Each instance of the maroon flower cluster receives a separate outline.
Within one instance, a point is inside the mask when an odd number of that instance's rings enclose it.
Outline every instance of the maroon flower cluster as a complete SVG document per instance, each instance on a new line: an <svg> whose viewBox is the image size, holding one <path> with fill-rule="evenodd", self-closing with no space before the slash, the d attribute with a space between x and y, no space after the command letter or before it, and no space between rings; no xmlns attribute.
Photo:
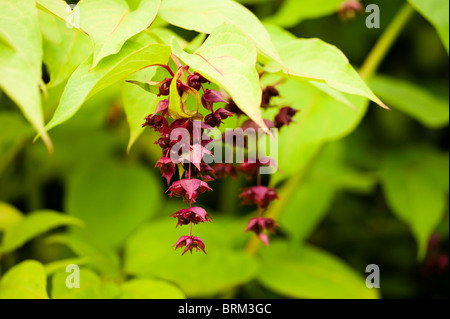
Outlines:
<svg viewBox="0 0 450 319"><path fill-rule="evenodd" d="M237 174L242 173L248 180L257 177L257 186L244 188L239 196L242 200L242 205L256 205L258 209L258 216L250 220L245 231L253 231L267 246L270 242L266 231L274 232L277 225L273 219L261 216L273 200L279 199L275 190L261 184L261 176L259 171L262 166L272 165L271 161L260 159L246 159L238 165L227 163L217 163L211 166L204 161L205 154L213 155L206 146L214 140L205 137L204 131L221 125L225 119L234 115L238 118L243 113L231 99L226 102L219 91L203 88L209 81L197 72L191 73L188 66L184 66L173 56L171 56L178 68L176 74L167 66L163 66L171 76L160 82L149 82L152 86L157 88L157 95L165 98L159 102L154 113L147 116L142 126L155 130L160 136L155 143L162 149L162 155L155 167L159 168L168 185L167 193L171 197L181 197L184 203L188 203L190 207L181 209L169 216L177 219L176 227L185 225L189 225L189 235L180 237L174 245L175 249L184 248L182 255L194 249L205 252L205 244L201 238L192 235L192 225L211 222L211 218L205 210L198 206L193 206L199 195L212 190L207 183L212 180L229 176L236 178ZM198 111L185 116L173 118L169 111L171 92L171 88L176 88L178 94L181 98L181 109L185 110L185 102L190 94L209 112L204 118ZM273 121L265 120L267 126L279 129L290 124L297 110L286 106L280 108ZM268 86L263 91L261 107L266 108L273 107L270 100L280 94L274 86ZM245 129L251 127L255 129L259 128L253 121L247 120L240 128ZM220 102L226 103L226 107L214 110L214 104ZM188 135L187 139L176 134L180 128ZM173 81L177 81L176 86L171 85ZM200 128L198 122L193 120L200 120Z"/></svg>
<svg viewBox="0 0 450 319"><path fill-rule="evenodd" d="M151 82L153 86L159 89L159 96L167 96L167 98L160 101L154 113L146 117L143 126L153 129L161 136L156 142L162 149L162 155L155 167L159 168L168 185L167 193L171 197L180 197L189 204L188 208L182 209L169 216L177 219L177 226L190 225L189 236L182 236L174 245L176 249L185 247L182 255L188 251L192 252L194 248L205 253L205 244L201 238L192 235L192 224L211 222L211 218L203 208L193 205L199 195L212 190L207 182L214 179L214 169L202 160L205 154L213 155L206 147L213 139L205 140L201 138L206 129L220 126L221 121L234 114L226 110L220 108L214 111L213 104L219 102L226 102L219 91L204 89L203 84L210 82L197 72L192 73L187 66L183 66L173 57L174 61L178 67L179 76L176 80L173 72L169 67L164 66L172 77L159 82ZM171 82L177 80L176 89L184 102L189 95L198 95L201 91L201 105L210 112L201 123L199 128L194 127L194 118L198 120L203 117L198 112L190 118L174 119L169 115L170 95ZM177 140L172 137L172 132L178 128L182 128L189 133L188 145L184 145L185 141L180 135ZM174 180L178 172L183 172L178 180ZM177 147L181 145L187 152ZM184 81L184 77L186 71L188 75Z"/></svg>

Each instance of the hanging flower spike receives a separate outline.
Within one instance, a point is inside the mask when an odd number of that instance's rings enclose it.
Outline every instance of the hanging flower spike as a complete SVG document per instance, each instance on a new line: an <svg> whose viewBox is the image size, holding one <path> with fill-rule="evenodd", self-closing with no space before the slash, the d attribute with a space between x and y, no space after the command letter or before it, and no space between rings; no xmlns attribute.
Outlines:
<svg viewBox="0 0 450 319"><path fill-rule="evenodd" d="M244 159L244 161L240 164L239 169L242 173L248 175L253 176L257 173L259 168L263 166L268 166L272 163L271 162L269 158L265 158L267 159L254 159L250 161L249 159Z"/></svg>
<svg viewBox="0 0 450 319"><path fill-rule="evenodd" d="M192 249L195 248L199 251L202 250L206 255L205 246L205 245L202 239L198 237L190 236L181 236L178 240L175 245L175 249L181 248L185 246L185 248L182 254L183 256L188 250L192 253Z"/></svg>
<svg viewBox="0 0 450 319"><path fill-rule="evenodd" d="M278 226L275 221L271 218L268 218L257 217L250 219L250 220L245 231L245 232L252 231L261 239L266 246L269 246L269 239L266 233L262 232L265 230L270 231L274 234L275 234L275 227L279 227Z"/></svg>
<svg viewBox="0 0 450 319"><path fill-rule="evenodd" d="M204 83L209 82L208 80L203 77L203 76L196 72L194 72L194 74L189 75L187 79L187 85L198 91L201 87L201 84Z"/></svg>
<svg viewBox="0 0 450 319"><path fill-rule="evenodd" d="M275 190L271 188L264 186L254 186L252 187L245 188L239 196L239 198L243 198L242 205L251 205L255 204L262 208L262 209L266 209L272 200L279 198Z"/></svg>
<svg viewBox="0 0 450 319"><path fill-rule="evenodd" d="M172 197L174 196L179 197L184 197L188 202L193 203L199 194L212 190L206 182L196 179L183 179L173 183L169 188L168 191L170 191L169 196Z"/></svg>
<svg viewBox="0 0 450 319"><path fill-rule="evenodd" d="M184 225L188 225L191 222L195 223L193 224L198 224L200 222L205 223L203 222L208 222L212 220L211 218L203 208L199 207L191 207L187 209L182 209L173 214L170 215L170 217L178 218L178 222L176 227Z"/></svg>
<svg viewBox="0 0 450 319"><path fill-rule="evenodd" d="M284 125L289 126L289 124L293 121L292 118L299 111L295 109L290 107L283 107L276 116L275 119L275 127L279 129Z"/></svg>
<svg viewBox="0 0 450 319"><path fill-rule="evenodd" d="M224 100L220 92L219 92L215 90L210 90L208 88L202 96L201 100L202 104L205 108L211 112L213 112L213 104L219 102L221 102L228 103L228 102Z"/></svg>
<svg viewBox="0 0 450 319"><path fill-rule="evenodd" d="M155 166L155 167L159 167L161 171L163 177L166 178L168 185L170 184L170 181L172 177L175 173L176 169L175 170L175 165L170 158L166 157L164 157L160 159Z"/></svg>

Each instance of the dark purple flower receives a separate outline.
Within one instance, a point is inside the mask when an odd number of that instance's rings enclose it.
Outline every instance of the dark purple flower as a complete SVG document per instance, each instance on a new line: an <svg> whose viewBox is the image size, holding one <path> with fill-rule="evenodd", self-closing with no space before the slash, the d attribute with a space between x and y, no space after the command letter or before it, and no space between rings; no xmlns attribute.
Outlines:
<svg viewBox="0 0 450 319"><path fill-rule="evenodd" d="M201 101L203 106L208 110L212 112L213 112L213 104L218 102L222 102L227 103L223 98L220 92L219 92L215 90L210 90L208 88L202 96Z"/></svg>
<svg viewBox="0 0 450 319"><path fill-rule="evenodd" d="M166 78L159 88L159 94L158 96L162 95L164 96L168 96L170 92L170 87L172 80L172 78Z"/></svg>
<svg viewBox="0 0 450 319"><path fill-rule="evenodd" d="M220 123L221 125L223 120L234 115L234 113L228 111L222 108L220 108L216 110L216 111L209 114L205 117L205 123L211 126L212 127L220 127Z"/></svg>
<svg viewBox="0 0 450 319"><path fill-rule="evenodd" d="M161 132L165 126L166 128L168 124L168 123L166 119L162 116L158 115L154 116L152 115L150 115L145 118L145 122L142 126L142 127L149 126L149 128L154 128L156 131Z"/></svg>
<svg viewBox="0 0 450 319"><path fill-rule="evenodd" d="M163 177L166 178L168 185L170 184L170 181L172 177L175 173L175 165L170 158L164 157L157 162L157 163L155 167L159 167L161 171Z"/></svg>
<svg viewBox="0 0 450 319"><path fill-rule="evenodd" d="M252 120L249 119L242 124L241 128L245 131L250 128L254 130L255 132L255 133L261 128L257 123ZM273 127L274 127L274 122L270 120L266 119L264 119L264 122L269 129Z"/></svg>
<svg viewBox="0 0 450 319"><path fill-rule="evenodd" d="M253 160L248 159L244 159L244 160L245 161L240 164L239 169L242 173L252 176L256 174L261 166L269 166L271 162L269 158L265 158L263 159L251 159Z"/></svg>
<svg viewBox="0 0 450 319"><path fill-rule="evenodd" d="M231 112L234 113L239 116L240 115L244 114L242 110L237 106L233 100L230 100L226 106L225 108L226 110Z"/></svg>
<svg viewBox="0 0 450 319"><path fill-rule="evenodd" d="M212 168L216 177L221 179L222 178L226 178L224 177L230 176L234 179L236 179L237 173L237 169L234 165L226 163L217 163L212 166Z"/></svg>
<svg viewBox="0 0 450 319"><path fill-rule="evenodd" d="M168 191L170 191L169 196L171 197L175 196L178 197L182 197L189 202L195 202L195 200L199 194L212 190L206 182L196 179L183 179L173 183L169 188Z"/></svg>
<svg viewBox="0 0 450 319"><path fill-rule="evenodd" d="M251 219L250 220L246 228L245 232L251 231L255 232L255 233L268 247L269 243L269 239L267 235L262 231L266 230L270 231L275 234L275 227L279 227L278 226L275 221L271 218L268 218L256 217Z"/></svg>
<svg viewBox="0 0 450 319"><path fill-rule="evenodd" d="M290 107L283 107L276 116L275 119L275 125L279 130L283 125L289 126L289 125L292 121L293 116L299 111Z"/></svg>
<svg viewBox="0 0 450 319"><path fill-rule="evenodd" d="M279 95L279 91L273 86L268 86L263 90L262 95L262 99L261 106L264 108L270 106L270 101L272 97L280 96Z"/></svg>
<svg viewBox="0 0 450 319"><path fill-rule="evenodd" d="M199 207L191 207L187 209L182 209L171 215L169 216L171 217L178 218L178 221L177 226L187 225L191 222L195 223L193 224L197 224L200 222L207 222L211 221L211 218L203 208Z"/></svg>
<svg viewBox="0 0 450 319"><path fill-rule="evenodd" d="M181 236L178 240L175 245L175 249L181 248L185 246L185 248L182 254L183 255L188 251L190 251L192 255L192 248L196 248L198 252L199 251L202 250L206 255L205 246L205 245L202 239L198 237L190 236Z"/></svg>
<svg viewBox="0 0 450 319"><path fill-rule="evenodd" d="M194 72L194 74L189 75L187 79L187 85L198 91L201 87L201 84L204 83L209 82L203 76L196 72Z"/></svg>
<svg viewBox="0 0 450 319"><path fill-rule="evenodd" d="M279 199L278 195L274 189L264 186L255 186L249 187L244 189L238 197L243 199L241 205L251 205L255 204L264 209L267 208L271 201L275 199Z"/></svg>

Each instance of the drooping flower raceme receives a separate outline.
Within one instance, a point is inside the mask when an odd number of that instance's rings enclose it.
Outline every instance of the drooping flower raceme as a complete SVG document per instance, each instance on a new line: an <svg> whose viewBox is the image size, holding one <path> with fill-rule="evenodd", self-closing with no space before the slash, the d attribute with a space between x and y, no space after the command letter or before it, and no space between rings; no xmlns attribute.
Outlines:
<svg viewBox="0 0 450 319"><path fill-rule="evenodd" d="M184 248L182 255L195 249L206 253L204 240L192 235L192 226L201 223L209 223L212 219L205 209L197 205L193 206L199 195L213 190L207 183L217 178L223 178L229 176L236 178L239 171L248 179L257 176L257 185L245 188L239 196L242 200L242 204L258 206L258 217L252 218L245 231L253 231L267 246L269 242L267 231L274 233L274 228L278 226L273 219L261 216L262 212L266 210L270 203L278 197L275 189L262 185L259 170L263 166L273 165L271 161L262 159L252 159L246 158L239 166L228 162L224 163L220 162L209 165L205 160L205 155L214 156L207 146L214 140L203 133L209 130L220 127L224 120L235 115L238 119L243 113L231 99L226 100L219 91L203 88L209 81L197 72L190 72L188 66L183 66L176 57L171 56L178 68L176 73L171 71L169 66L163 66L172 76L159 82L149 82L152 86L157 88L158 96L164 98L158 102L155 112L146 117L143 126L154 130L161 136L155 142L162 150L161 157L154 167L159 168L168 185L167 194L171 197L181 197L189 206L169 215L177 220L176 228L189 225L189 235L181 236L175 244L175 249ZM273 121L265 120L266 126L279 128L290 123L297 110L283 106ZM266 108L273 107L270 100L280 94L274 86L268 86L263 90L262 103L261 107ZM193 112L187 109L186 103L188 96L194 96L197 101L197 111ZM174 97L179 96L180 106L178 112L171 111L170 99ZM254 132L258 127L253 121L249 120L243 123L242 129L250 127ZM201 104L209 113L205 116L201 115L198 109ZM214 103L226 103L225 108L214 109ZM172 88L176 88L176 92L171 92ZM244 148L248 148L248 144L244 144Z"/></svg>

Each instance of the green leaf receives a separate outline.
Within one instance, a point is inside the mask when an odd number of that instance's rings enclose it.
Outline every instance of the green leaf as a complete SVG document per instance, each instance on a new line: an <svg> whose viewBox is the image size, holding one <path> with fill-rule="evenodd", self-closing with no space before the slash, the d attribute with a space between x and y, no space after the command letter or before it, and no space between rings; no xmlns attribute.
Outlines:
<svg viewBox="0 0 450 319"><path fill-rule="evenodd" d="M93 59L92 68L96 67L103 58L119 52L123 45L128 39L147 28L155 18L160 5L160 0L145 0L135 1L115 0L108 1L98 0L83 0L76 6L79 10L79 15L80 29L87 33L90 37L93 43Z"/></svg>
<svg viewBox="0 0 450 319"><path fill-rule="evenodd" d="M71 233L70 235L55 235L47 238L46 241L53 244L56 243L66 245L87 264L103 275L109 278L120 278L120 261L116 252L109 248L93 242L88 236L82 236L86 234L75 234ZM81 261L78 265L82 265Z"/></svg>
<svg viewBox="0 0 450 319"><path fill-rule="evenodd" d="M2 112L0 115L0 126L1 130L0 141L0 175L6 167L11 163L17 154L24 146L27 142L30 143L33 135L33 130L24 120L20 114L11 112Z"/></svg>
<svg viewBox="0 0 450 319"><path fill-rule="evenodd" d="M418 244L418 258L423 259L425 256L428 239L432 232L441 221L445 212L448 207L448 187L449 161L448 154L441 154L431 149L418 146L414 149L408 149L390 153L382 167L382 180L383 192L390 207L395 215L410 226Z"/></svg>
<svg viewBox="0 0 450 319"><path fill-rule="evenodd" d="M96 67L101 60L110 55L118 53L126 41L135 35L149 27L155 18L160 5L161 0L112 0L107 2L99 0L86 0L79 2L72 12L64 1L54 0L38 0L39 4L48 11L65 21L65 23L86 33L91 39L93 49L92 68Z"/></svg>
<svg viewBox="0 0 450 319"><path fill-rule="evenodd" d="M449 124L449 102L416 85L401 79L384 76L375 76L370 83L372 89L379 96L395 109L405 113L417 120L427 127L433 129L441 128Z"/></svg>
<svg viewBox="0 0 450 319"><path fill-rule="evenodd" d="M52 279L52 286L51 297L54 299L111 299L115 298L119 295L120 291L119 287L116 283L102 280L96 273L87 268L79 268L80 282L80 288L67 288L66 283L67 278L72 273L60 272L55 274Z"/></svg>
<svg viewBox="0 0 450 319"><path fill-rule="evenodd" d="M436 29L448 54L449 52L449 0L408 0L410 4L428 20Z"/></svg>
<svg viewBox="0 0 450 319"><path fill-rule="evenodd" d="M48 88L54 87L66 80L74 71L92 52L91 42L88 36L81 31L73 28L68 28L66 24L52 15L43 11L39 11L39 22L43 35L43 48L44 52L43 61L46 66L50 76L50 82L46 84Z"/></svg>
<svg viewBox="0 0 450 319"><path fill-rule="evenodd" d="M158 179L146 169L138 166L124 166L108 160L99 162L93 162L82 169L70 180L65 206L68 213L79 218L85 222L86 226L85 231L92 240L110 248L118 248L124 240L128 236L143 222L148 218L157 214L163 192Z"/></svg>
<svg viewBox="0 0 450 319"><path fill-rule="evenodd" d="M198 112L190 111L187 109L185 101L186 93L183 93L182 97L179 95L177 87L177 81L173 80L170 86L169 101L169 105L168 110L170 117L175 119L190 118L194 116ZM183 73L183 69L181 68L174 74L174 79L179 79L179 76Z"/></svg>
<svg viewBox="0 0 450 319"><path fill-rule="evenodd" d="M323 93L309 83L300 82L289 79L286 83L278 87L281 96L280 103L291 106L301 111L294 118L294 122L287 127L283 127L278 137L278 144L279 154L284 154L278 158L278 165L282 173L275 173L272 183L295 174L306 167L310 162L314 158L325 142L338 140L344 137L354 130L360 122L366 111L368 104L367 100L357 96L346 96L355 107L356 111L353 110L346 105ZM295 141L294 143L291 136L295 136Z"/></svg>
<svg viewBox="0 0 450 319"><path fill-rule="evenodd" d="M22 213L13 206L7 203L1 202L0 203L0 231L4 231L8 229L9 229L18 223L23 219Z"/></svg>
<svg viewBox="0 0 450 319"><path fill-rule="evenodd" d="M46 126L48 130L64 122L70 118L76 113L87 98L118 81L143 68L156 64L167 64L171 53L169 46L158 44L149 44L144 46L132 41L128 41L123 47L120 53L103 59L95 69L90 70L90 58L87 58L75 71L69 79L64 91L59 105L52 119Z"/></svg>
<svg viewBox="0 0 450 319"><path fill-rule="evenodd" d="M158 100L157 96L154 94L149 94L146 90L152 91L154 89L147 83L139 82L135 80L145 80L146 75L150 78L155 74L154 70L150 70L151 73L145 74L139 71L130 77L134 80L128 80L129 84L125 82L122 87L122 101L129 126L130 134L127 150L128 154L134 143L144 131L141 124L145 122L145 117L154 112L156 108ZM131 84L137 84L137 86Z"/></svg>
<svg viewBox="0 0 450 319"><path fill-rule="evenodd" d="M331 207L336 192L343 189L370 194L377 181L374 175L360 172L349 166L345 162L345 148L342 142L338 141L326 144L319 154L307 168L306 171L300 171L288 180L279 190L279 196L282 200L276 202L269 207L268 216L279 216L278 220L282 230L289 234L296 241L304 240L308 238Z"/></svg>
<svg viewBox="0 0 450 319"><path fill-rule="evenodd" d="M322 0L319 6L315 0L286 0L277 12L276 14L264 20L264 22L273 23L286 28L291 28L295 26L303 20L320 18L321 17L332 14L338 11L339 7L343 0Z"/></svg>
<svg viewBox="0 0 450 319"><path fill-rule="evenodd" d="M288 246L286 242L279 241L275 241L267 248L262 251L262 262L261 269L258 279L261 284L274 291L292 298L329 299L355 299L378 298L377 289L371 289L367 288L363 278L347 265L334 256L310 245L306 245L299 247L295 245ZM359 270L363 275L365 269Z"/></svg>
<svg viewBox="0 0 450 319"><path fill-rule="evenodd" d="M44 120L39 89L39 85L44 86L41 77L42 51L42 43L38 25L37 14L34 1L30 0L4 0L0 4L0 88L16 103L30 123L42 137L49 151L52 152L52 147L50 139L44 128Z"/></svg>
<svg viewBox="0 0 450 319"><path fill-rule="evenodd" d="M140 276L151 276L171 281L179 285L188 297L198 297L211 295L250 281L256 275L257 265L254 259L242 252L232 249L231 245L237 239L235 234L244 235L244 227L232 227L224 220L214 220L212 224L194 226L193 233L205 241L207 256L202 252L185 253L182 257L180 249L175 251L173 246L180 236L186 235L186 227L175 228L175 220L164 217L164 219L150 222L145 224L128 239L125 248L125 270L130 274ZM165 209L162 215L166 216L176 211L175 209Z"/></svg>
<svg viewBox="0 0 450 319"><path fill-rule="evenodd" d="M161 18L172 24L185 29L198 31L204 33L212 33L214 29L226 22L235 26L247 35L254 43L260 52L278 63L282 64L280 58L276 49L271 41L270 37L258 18L250 11L241 5L233 1L227 0L190 0L188 6L184 0L166 0L162 2L160 10L158 14Z"/></svg>
<svg viewBox="0 0 450 319"><path fill-rule="evenodd" d="M192 54L189 54L183 51L173 43L173 49L175 54L187 64L209 80L226 90L231 97L241 110L260 126L267 129L262 118L260 108L262 92L259 82L259 77L255 68L256 60L256 52L250 40L238 27L227 24L223 24L215 29L201 47Z"/></svg>
<svg viewBox="0 0 450 319"><path fill-rule="evenodd" d="M32 260L26 260L10 269L3 277L0 282L0 299L49 299L46 289L46 276L44 266L39 262Z"/></svg>
<svg viewBox="0 0 450 319"><path fill-rule="evenodd" d="M182 291L174 285L162 280L152 279L139 278L130 280L124 283L120 286L121 290L120 299L184 299L185 297Z"/></svg>
<svg viewBox="0 0 450 319"><path fill-rule="evenodd" d="M373 93L367 86L350 64L348 60L342 52L336 47L326 43L319 39L298 39L287 43L278 49L285 66L282 74L300 81L314 81L323 82L334 89L344 93L365 97L386 108L386 105L377 97ZM269 63L265 68L271 72L275 72L280 69L275 63Z"/></svg>
<svg viewBox="0 0 450 319"><path fill-rule="evenodd" d="M24 244L32 239L57 227L71 225L83 226L83 223L79 219L63 214L48 210L42 210L31 213L14 226L6 230L4 234L2 249L2 252L10 252L20 247Z"/></svg>

